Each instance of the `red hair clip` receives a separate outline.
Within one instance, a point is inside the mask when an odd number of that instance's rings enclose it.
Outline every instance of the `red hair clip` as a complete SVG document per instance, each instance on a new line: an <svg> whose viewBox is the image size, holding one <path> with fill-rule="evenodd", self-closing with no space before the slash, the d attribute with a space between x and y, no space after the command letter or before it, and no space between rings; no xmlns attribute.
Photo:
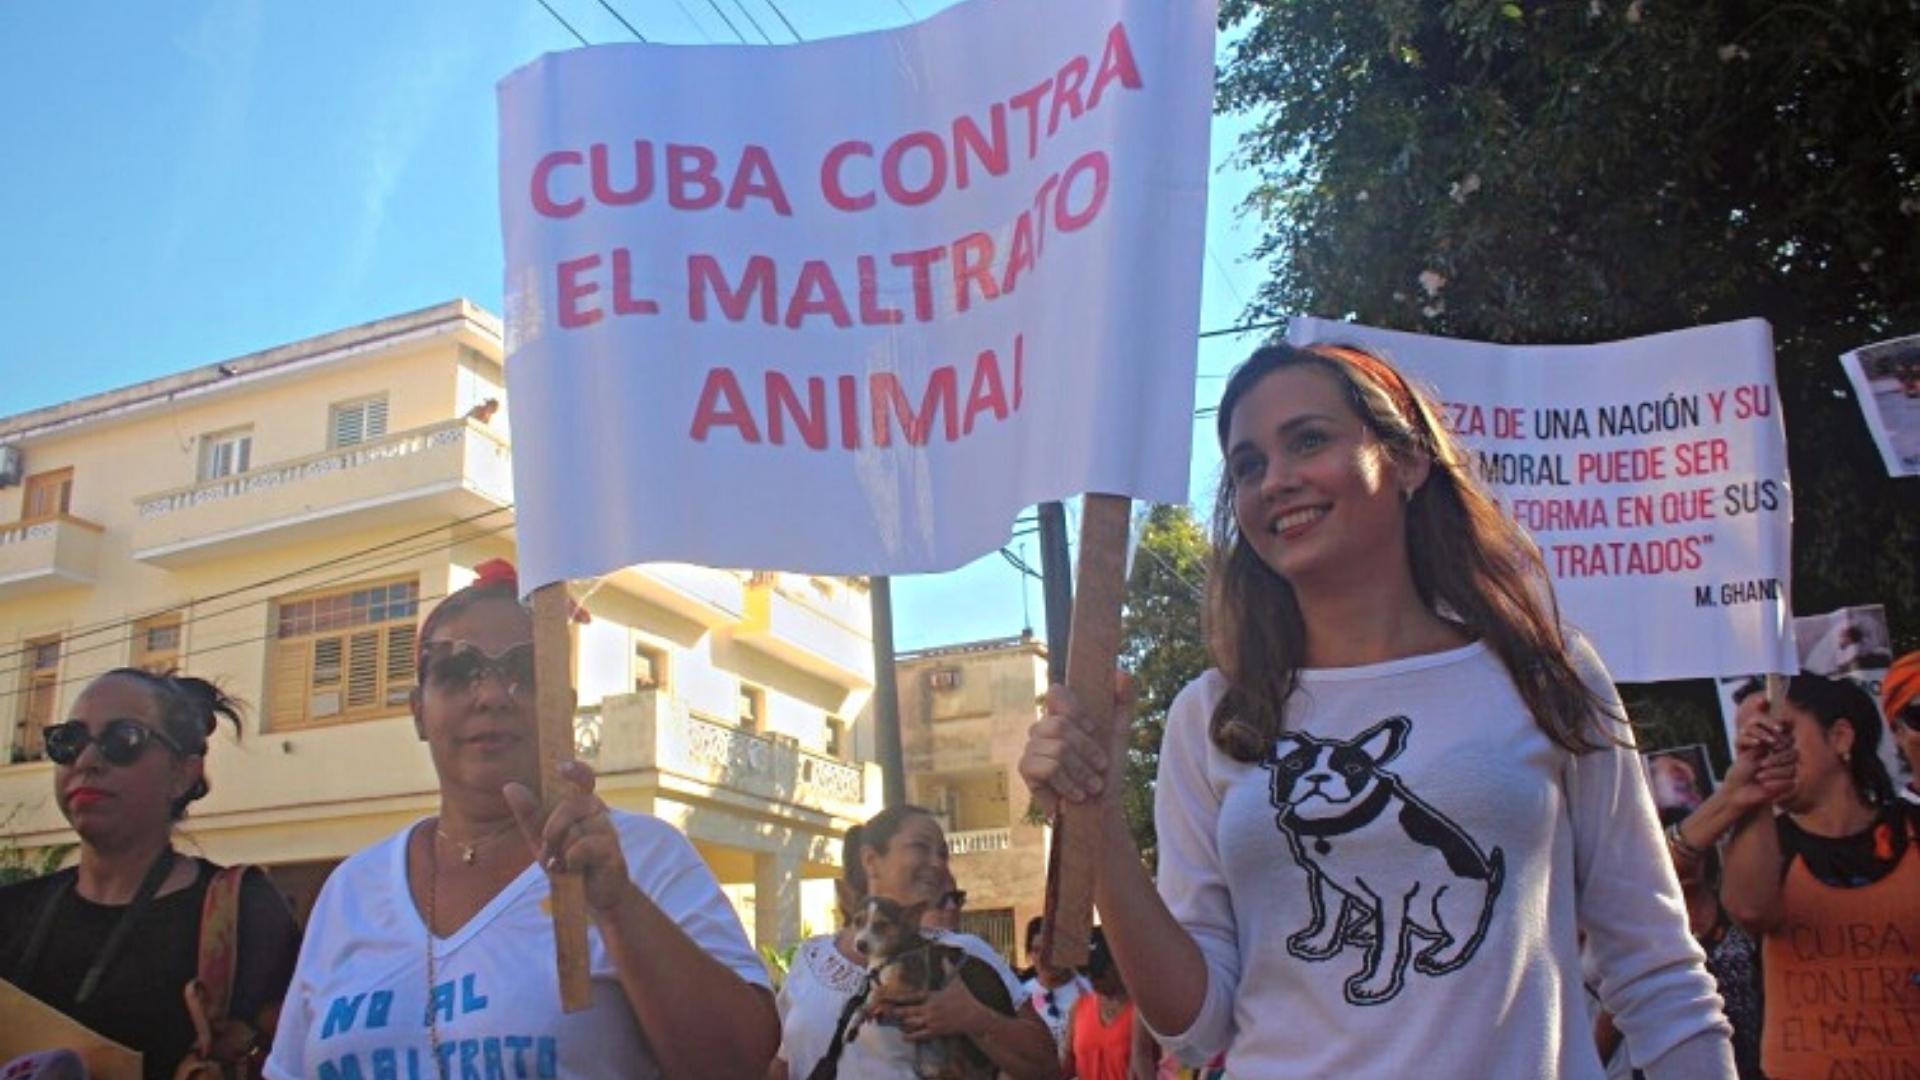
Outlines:
<svg viewBox="0 0 1920 1080"><path fill-rule="evenodd" d="M518 594L518 577L516 568L511 562L503 558L493 558L474 566L476 577L472 587L483 587L495 585L505 585ZM577 624L591 623L591 615L583 606L569 597L568 604L570 616Z"/></svg>

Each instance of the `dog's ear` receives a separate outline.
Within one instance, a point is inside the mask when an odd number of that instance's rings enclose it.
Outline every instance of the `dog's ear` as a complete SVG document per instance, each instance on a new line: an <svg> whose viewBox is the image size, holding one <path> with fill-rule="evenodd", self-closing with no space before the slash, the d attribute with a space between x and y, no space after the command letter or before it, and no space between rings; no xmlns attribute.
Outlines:
<svg viewBox="0 0 1920 1080"><path fill-rule="evenodd" d="M863 899L859 894L843 876L834 880L837 904L843 925L851 925Z"/></svg>
<svg viewBox="0 0 1920 1080"><path fill-rule="evenodd" d="M1281 732L1275 737L1269 760L1277 762L1308 745L1308 741L1303 737L1295 733L1287 732Z"/></svg>
<svg viewBox="0 0 1920 1080"><path fill-rule="evenodd" d="M1403 716L1395 716L1382 721L1370 728L1353 741L1352 745L1378 765L1384 765L1399 755L1404 749L1411 725L1410 720Z"/></svg>

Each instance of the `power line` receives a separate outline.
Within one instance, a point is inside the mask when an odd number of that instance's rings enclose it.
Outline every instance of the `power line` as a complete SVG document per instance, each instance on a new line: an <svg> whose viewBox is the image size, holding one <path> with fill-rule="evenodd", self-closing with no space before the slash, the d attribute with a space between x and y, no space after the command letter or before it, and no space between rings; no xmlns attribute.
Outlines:
<svg viewBox="0 0 1920 1080"><path fill-rule="evenodd" d="M714 39L695 18L682 0L672 0L675 6L700 35L703 40L709 43L713 43Z"/></svg>
<svg viewBox="0 0 1920 1080"><path fill-rule="evenodd" d="M918 17L906 3L905 0L895 0L896 5L911 19L917 21Z"/></svg>
<svg viewBox="0 0 1920 1080"><path fill-rule="evenodd" d="M99 634L121 630L147 619L189 610L196 605L215 602L257 589L284 582L336 566L342 566L370 555L389 550L498 514L511 512L514 504L507 504L338 556L200 597L196 597L143 615L103 621L62 635L62 645ZM0 666L25 656L30 649L24 647L0 652Z"/></svg>
<svg viewBox="0 0 1920 1080"><path fill-rule="evenodd" d="M797 43L805 40L786 16L783 11L775 0L766 0L768 5L785 26Z"/></svg>
<svg viewBox="0 0 1920 1080"><path fill-rule="evenodd" d="M303 591L364 577L374 571L413 561L424 555L497 534L513 527L513 522L480 530L464 537L451 537L444 543L437 541L403 552L394 558L354 568L335 576L311 583L303 587ZM270 598L257 598L218 609L196 613L179 624L182 628L201 622L248 609L265 602ZM123 643L118 637L76 649L62 649L61 662L66 662L75 657L120 647ZM338 565L338 561L329 561L307 568L303 573ZM33 689L27 684L12 691L11 696L19 696ZM186 655L195 656L206 650L199 648L186 649ZM122 626L141 621L133 618ZM62 681L71 682L74 677L70 676Z"/></svg>
<svg viewBox="0 0 1920 1080"><path fill-rule="evenodd" d="M555 20L579 41L582 46L590 45L587 39L583 36L545 0L534 0Z"/></svg>
<svg viewBox="0 0 1920 1080"><path fill-rule="evenodd" d="M1286 325L1286 320L1277 320L1267 322L1246 324L1201 332L1197 337L1204 339L1219 336L1241 334L1259 330L1264 330L1278 328Z"/></svg>
<svg viewBox="0 0 1920 1080"><path fill-rule="evenodd" d="M719 5L718 0L706 0L709 5L727 27L742 44L746 44L746 38Z"/></svg>
<svg viewBox="0 0 1920 1080"><path fill-rule="evenodd" d="M1216 251L1209 247L1206 253L1225 285L1243 309L1246 305L1245 299Z"/></svg>
<svg viewBox="0 0 1920 1080"><path fill-rule="evenodd" d="M745 5L744 0L733 0L734 6L738 9L748 22L763 39L766 44L773 44L772 39L760 25Z"/></svg>
<svg viewBox="0 0 1920 1080"><path fill-rule="evenodd" d="M618 21L641 43L648 43L648 39L639 31L607 0L597 0L598 3Z"/></svg>
<svg viewBox="0 0 1920 1080"><path fill-rule="evenodd" d="M1042 575L1023 559L1016 555L1003 545L997 552L1015 569L1024 575L1036 579L1043 579Z"/></svg>
<svg viewBox="0 0 1920 1080"><path fill-rule="evenodd" d="M1142 544L1136 546L1137 550L1144 553L1163 570L1176 581L1191 590L1196 598L1204 604L1206 597L1204 587L1188 579L1170 564L1155 550Z"/></svg>
<svg viewBox="0 0 1920 1080"><path fill-rule="evenodd" d="M267 633L234 639L207 646L194 648L187 654L196 659L210 653L275 639L279 636L274 630ZM83 675L69 676L62 681L69 683L89 682L115 669L111 665ZM418 595L415 599L416 604L422 604L445 598L445 593ZM31 691L32 687L22 687L8 692L7 697L19 697ZM258 720L264 703L252 703L254 715ZM352 632L360 628L349 627L342 630Z"/></svg>

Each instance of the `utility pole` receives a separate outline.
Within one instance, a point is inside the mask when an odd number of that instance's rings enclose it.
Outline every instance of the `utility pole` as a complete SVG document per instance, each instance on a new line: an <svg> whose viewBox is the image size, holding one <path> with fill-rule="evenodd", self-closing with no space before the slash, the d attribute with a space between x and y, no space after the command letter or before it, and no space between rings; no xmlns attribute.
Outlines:
<svg viewBox="0 0 1920 1080"><path fill-rule="evenodd" d="M1067 660L1071 626L1073 585L1064 506L1059 500L1040 503L1037 510L1041 551L1049 677L1050 684L1065 685Z"/></svg>
<svg viewBox="0 0 1920 1080"><path fill-rule="evenodd" d="M877 755L883 772L884 805L891 808L906 802L904 763L892 620L890 577L875 576L870 579L870 595L875 674L873 705Z"/></svg>

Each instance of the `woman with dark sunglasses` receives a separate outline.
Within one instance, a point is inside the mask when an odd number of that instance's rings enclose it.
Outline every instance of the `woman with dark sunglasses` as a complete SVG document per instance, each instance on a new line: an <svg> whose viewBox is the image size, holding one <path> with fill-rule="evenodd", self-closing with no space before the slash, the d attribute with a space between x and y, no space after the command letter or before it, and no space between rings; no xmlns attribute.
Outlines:
<svg viewBox="0 0 1920 1080"><path fill-rule="evenodd" d="M574 762L562 774L580 789L544 813L532 792L540 768L536 742L532 624L510 564L482 563L477 582L446 597L420 627L419 684L410 695L413 716L438 778L438 812L345 861L330 877L316 902L266 1074L279 1080L332 1076L436 1078L474 1076L655 1077L762 1077L778 1043L778 1024L763 966L714 879L686 838L656 817L610 810L593 791L593 771ZM563 1014L556 980L548 871L565 868L582 874L589 914L590 1009Z"/></svg>
<svg viewBox="0 0 1920 1080"><path fill-rule="evenodd" d="M80 839L78 866L0 890L0 977L96 1032L141 1053L147 1077L170 1077L195 1043L196 1029L183 989L197 974L204 902L219 866L173 850L172 831L191 803L209 793L205 755L221 717L238 727L239 704L199 678L127 668L104 674L80 693L69 719L44 729L44 746L54 766L54 798ZM247 873L240 882L235 981L228 1023L222 1031L223 1056L232 1061L271 1043L276 1013L292 971L300 933L284 899L261 874Z"/></svg>

